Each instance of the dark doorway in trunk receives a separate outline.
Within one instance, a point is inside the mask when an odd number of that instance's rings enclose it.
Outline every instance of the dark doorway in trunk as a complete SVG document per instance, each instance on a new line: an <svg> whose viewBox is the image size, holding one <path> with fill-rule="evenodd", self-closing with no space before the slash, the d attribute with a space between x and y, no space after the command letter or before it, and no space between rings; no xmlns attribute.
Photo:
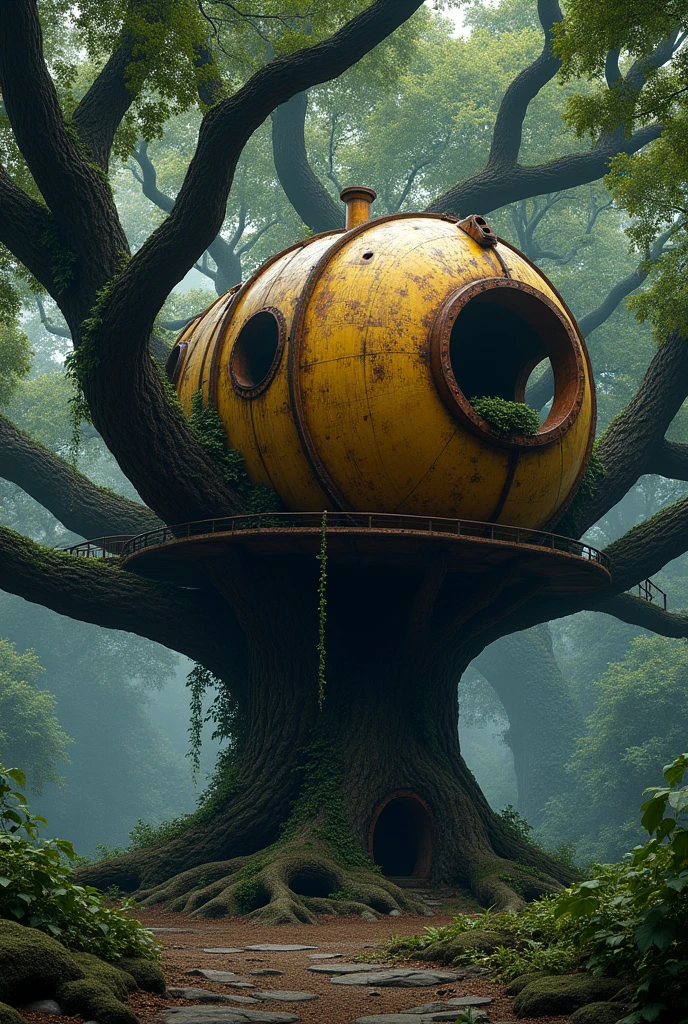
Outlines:
<svg viewBox="0 0 688 1024"><path fill-rule="evenodd" d="M430 872L432 854L431 835L431 815L425 803L413 792L401 791L390 795L378 808L371 824L369 842L370 852L375 864L379 866L385 876L399 878L407 877L426 878Z"/></svg>

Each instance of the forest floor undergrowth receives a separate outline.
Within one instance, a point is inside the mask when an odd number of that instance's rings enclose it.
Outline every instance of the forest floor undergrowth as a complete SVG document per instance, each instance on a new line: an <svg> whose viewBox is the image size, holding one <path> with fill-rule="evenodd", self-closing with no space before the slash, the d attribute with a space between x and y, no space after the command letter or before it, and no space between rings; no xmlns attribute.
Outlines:
<svg viewBox="0 0 688 1024"><path fill-rule="evenodd" d="M377 944L385 944L391 936L417 934L427 925L437 926L451 923L451 912L478 913L478 907L455 891L424 892L427 901L439 897L439 907L431 906L432 918L412 915L368 921L356 917L324 918L320 925L264 926L240 919L200 920L176 913L143 909L135 913L147 928L175 930L155 931L162 948L162 959L168 987L191 987L227 994L233 989L185 973L196 968L229 971L245 976L259 970L279 970L283 974L259 976L255 979L258 990L310 991L319 997L314 1001L297 1003L263 1002L257 1009L294 1013L303 1024L348 1024L363 1016L400 1012L424 1003L468 995L488 996L493 1000L488 1009L490 1022L515 1022L512 999L504 994L504 986L481 977L454 982L433 988L369 988L331 984L329 976L307 970L319 961L308 958L311 954L340 953L344 962L374 954ZM174 1006L194 1005L185 1000L138 992L131 996L128 1004L144 1024L161 1018L161 1011ZM204 948L249 946L268 944L307 944L318 948L285 952L247 950L234 954L205 953ZM29 1024L82 1024L78 1018L23 1013ZM565 1024L569 1016L538 1017L537 1024ZM410 966L433 969L428 962L395 961L394 966ZM529 1018L521 1018L518 1024L529 1024Z"/></svg>

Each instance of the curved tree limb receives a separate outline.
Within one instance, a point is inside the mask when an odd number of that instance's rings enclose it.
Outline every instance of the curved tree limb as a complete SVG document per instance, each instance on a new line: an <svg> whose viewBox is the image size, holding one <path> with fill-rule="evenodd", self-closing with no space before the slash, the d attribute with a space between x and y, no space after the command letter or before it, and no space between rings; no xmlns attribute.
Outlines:
<svg viewBox="0 0 688 1024"><path fill-rule="evenodd" d="M605 474L589 497L577 503L577 518L582 534L620 500L632 485L646 472L652 472L652 461L670 425L688 394L688 342L675 332L657 351L636 394L623 411L615 418L597 443L596 452L604 467ZM641 579L650 574L650 569Z"/></svg>
<svg viewBox="0 0 688 1024"><path fill-rule="evenodd" d="M75 557L53 549L43 547L5 527L0 527L0 588L72 618L109 628L131 632L159 643L205 665L219 676L227 678L231 670L230 660L243 648L242 638L227 606L211 591L195 591L147 580L100 559Z"/></svg>
<svg viewBox="0 0 688 1024"><path fill-rule="evenodd" d="M540 91L557 73L561 66L561 60L553 54L554 25L564 19L558 0L538 0L538 16L545 35L542 53L511 82L501 102L495 123L491 147L486 170L500 167L511 168L515 166L521 148L523 124L530 104Z"/></svg>
<svg viewBox="0 0 688 1024"><path fill-rule="evenodd" d="M43 206L34 200L15 183L2 167L0 167L0 242L8 248L47 290L55 289L51 253L47 243L51 227L50 213Z"/></svg>
<svg viewBox="0 0 688 1024"><path fill-rule="evenodd" d="M645 468L645 473L654 474L676 480L688 480L688 444L669 441L664 438L653 454Z"/></svg>
<svg viewBox="0 0 688 1024"><path fill-rule="evenodd" d="M651 123L627 138L622 125L614 131L603 133L586 153L567 155L541 165L525 166L518 164L524 120L530 103L544 85L554 77L561 65L552 52L553 25L564 18L556 0L538 0L538 13L545 36L543 52L516 77L506 91L497 114L488 162L482 171L451 188L433 202L428 209L434 212L447 212L460 216L475 213L486 214L497 208L529 197L572 188L598 179L606 173L610 159L621 153L632 154L661 135L662 125ZM607 79L613 79L612 89L620 86L640 92L644 84L647 68L661 66L672 56L676 43L676 33L658 44L653 52L632 65L624 79L618 79L618 60L612 56L608 62Z"/></svg>
<svg viewBox="0 0 688 1024"><path fill-rule="evenodd" d="M407 20L422 4L422 0L377 0L326 40L288 55L279 57L260 68L241 89L212 108L203 119L196 152L170 215L137 252L120 278L118 291L126 289L129 295L127 304L149 329L166 296L213 240L223 221L225 207L235 168L246 141L277 105L310 87L339 76Z"/></svg>
<svg viewBox="0 0 688 1024"><path fill-rule="evenodd" d="M279 181L288 199L305 224L315 233L344 227L344 212L342 207L335 202L310 165L305 144L305 122L308 100L305 90L277 107L272 116L272 142L275 167Z"/></svg>
<svg viewBox="0 0 688 1024"><path fill-rule="evenodd" d="M657 605L629 594L619 594L602 603L597 610L627 623L641 627L662 636L676 638L688 638L688 615L667 612Z"/></svg>
<svg viewBox="0 0 688 1024"><path fill-rule="evenodd" d="M567 155L540 165L486 168L465 181L453 187L431 203L427 209L431 212L446 212L461 217L477 211L485 215L500 207L529 197L572 188L595 181L607 173L610 159L622 153L633 154L661 136L662 126L654 123L641 129L629 137L605 136L585 153Z"/></svg>
<svg viewBox="0 0 688 1024"><path fill-rule="evenodd" d="M160 520L146 507L96 485L49 449L35 441L19 430L5 417L0 415L0 476L20 487L59 520L66 528L83 537L89 537L131 533L141 533L161 525Z"/></svg>
<svg viewBox="0 0 688 1024"><path fill-rule="evenodd" d="M78 273L85 288L93 296L101 284L102 264L91 267L93 239L97 237L99 249L116 264L128 247L107 182L99 168L91 164L67 129L56 90L43 55L42 34L36 0L0 0L0 84L7 114L18 146L41 193L75 256L80 256ZM55 297L55 283L41 281Z"/></svg>
<svg viewBox="0 0 688 1024"><path fill-rule="evenodd" d="M688 549L688 498L683 498L673 503L633 528L604 550L612 562L612 593L619 593L627 590L651 576L664 567L667 563L683 554Z"/></svg>
<svg viewBox="0 0 688 1024"><path fill-rule="evenodd" d="M96 163L107 173L110 155L116 131L135 98L127 86L127 71L134 59L143 60L142 52L135 58L136 43L127 32L73 112L72 121L82 141Z"/></svg>

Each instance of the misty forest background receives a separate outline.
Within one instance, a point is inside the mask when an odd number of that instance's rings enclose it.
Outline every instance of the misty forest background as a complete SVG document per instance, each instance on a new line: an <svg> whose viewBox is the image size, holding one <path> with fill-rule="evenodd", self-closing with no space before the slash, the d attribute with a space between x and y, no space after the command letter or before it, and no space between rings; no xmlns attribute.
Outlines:
<svg viewBox="0 0 688 1024"><path fill-rule="evenodd" d="M485 651L460 681L460 735L464 756L495 811L512 805L528 818L539 842L551 849L567 846L578 863L615 860L641 837L637 820L638 793L657 781L657 768L684 749L688 723L688 642L651 635L603 614L586 612L500 640ZM190 755L188 675L193 663L145 639L75 621L0 592L0 761L27 769L35 809L48 818L53 835L70 836L81 855L92 856L141 840L152 827L193 810L209 781L220 745L207 720L199 760ZM452 19L425 5L406 41L384 44L339 79L308 93L307 144L311 162L335 200L341 187L361 183L377 189L374 215L425 208L436 195L484 166L499 102L509 82L541 51L542 34L533 0L503 0L498 6L477 0ZM600 434L632 398L656 349L651 327L610 292L628 277L642 288L644 252L634 251L626 233L629 217L602 182L506 206L489 216L497 232L523 250L550 276L580 320L606 302L607 319L587 336L598 389ZM60 454L77 460L79 469L97 482L132 498L137 497L96 433L85 425L75 444L64 360L71 348L67 328L51 300L33 295L26 285L20 334L0 339L5 369L0 372L0 409L22 429ZM222 252L190 272L167 302L157 324L171 342L186 318L207 306L217 294L250 274L263 260L308 233L276 180L269 121L256 132L241 157L224 224ZM167 121L155 142L137 144L134 155L112 161L110 179L133 252L160 222L180 185L194 148L200 115L192 110ZM537 163L588 147L562 120L569 95L591 90L589 82L553 80L532 101L524 128L523 163ZM647 475L584 538L601 548L688 491L688 484ZM19 488L0 479L0 522L43 544L62 546L79 540ZM522 762L552 735L561 747L560 772L526 783L515 776L513 750L518 749ZM671 612L688 607L688 555L667 565L654 581L667 592ZM530 701L537 702L543 675L548 706L537 705L538 730L527 729ZM688 441L685 411L673 423L670 439ZM493 687L513 694L519 708L504 707Z"/></svg>

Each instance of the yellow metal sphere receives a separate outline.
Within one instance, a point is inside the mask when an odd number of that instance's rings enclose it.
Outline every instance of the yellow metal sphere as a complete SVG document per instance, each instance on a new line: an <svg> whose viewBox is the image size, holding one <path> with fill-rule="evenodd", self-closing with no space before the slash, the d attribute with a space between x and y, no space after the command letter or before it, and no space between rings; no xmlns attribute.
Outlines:
<svg viewBox="0 0 688 1024"><path fill-rule="evenodd" d="M371 190L348 189L348 228L307 239L269 260L247 282L224 295L184 330L168 362L168 371L188 412L195 391L218 410L231 447L242 453L251 482L268 484L290 510L344 509L442 516L536 528L550 526L571 500L589 457L595 428L595 393L587 352L573 317L547 278L512 246L496 238L481 218L457 219L430 214L402 214L368 220ZM522 401L530 371L544 359L550 360L556 386L551 410L537 435L500 437L468 402L478 395Z"/></svg>

